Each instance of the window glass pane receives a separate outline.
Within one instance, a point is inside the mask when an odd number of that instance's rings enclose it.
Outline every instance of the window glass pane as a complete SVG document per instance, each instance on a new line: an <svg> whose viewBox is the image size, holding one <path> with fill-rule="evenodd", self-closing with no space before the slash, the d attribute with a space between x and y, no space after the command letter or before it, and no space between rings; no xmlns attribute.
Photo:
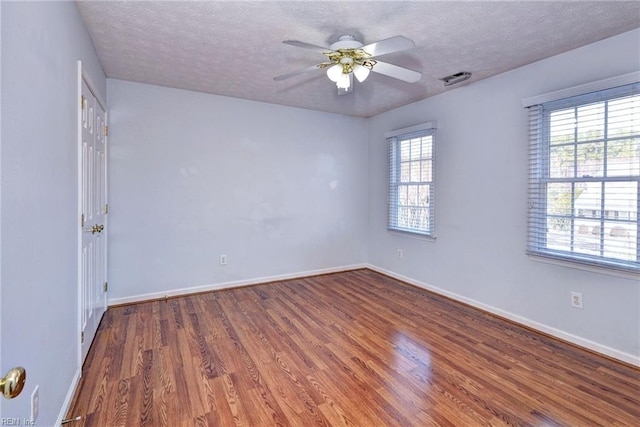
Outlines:
<svg viewBox="0 0 640 427"><path fill-rule="evenodd" d="M398 189L398 203L401 205L406 205L408 202L408 198L407 187L405 186L399 186Z"/></svg>
<svg viewBox="0 0 640 427"><path fill-rule="evenodd" d="M601 229L601 222L596 220L586 219L576 219L574 225L574 251L578 253L593 255L600 255Z"/></svg>
<svg viewBox="0 0 640 427"><path fill-rule="evenodd" d="M409 226L409 208L405 207L399 207L398 210L398 216L397 220L398 224L397 224L399 227L406 228Z"/></svg>
<svg viewBox="0 0 640 427"><path fill-rule="evenodd" d="M567 143L568 142L573 142L575 137L575 131L576 121L574 108L560 110L550 113L550 141L551 145Z"/></svg>
<svg viewBox="0 0 640 427"><path fill-rule="evenodd" d="M429 185L420 185L419 188L419 205L425 207L427 207L429 203L429 199L430 187Z"/></svg>
<svg viewBox="0 0 640 427"><path fill-rule="evenodd" d="M410 178L411 182L420 182L421 180L421 164L422 162L418 160L419 161L412 161L411 164L411 174Z"/></svg>
<svg viewBox="0 0 640 427"><path fill-rule="evenodd" d="M615 100L608 101L608 137L611 138L640 134L640 95L636 95Z"/></svg>
<svg viewBox="0 0 640 427"><path fill-rule="evenodd" d="M605 185L605 201L604 199L605 210L610 212L609 218L625 220L637 221L638 200L637 198L638 182L607 182Z"/></svg>
<svg viewBox="0 0 640 427"><path fill-rule="evenodd" d="M562 146L551 147L550 152L550 176L553 178L559 178L574 177L575 167L575 145L564 145Z"/></svg>
<svg viewBox="0 0 640 427"><path fill-rule="evenodd" d="M607 176L640 176L640 138L614 141L609 141L607 149Z"/></svg>
<svg viewBox="0 0 640 427"><path fill-rule="evenodd" d="M401 161L409 161L410 159L410 145L409 141L402 141L399 143L400 147L401 157Z"/></svg>
<svg viewBox="0 0 640 427"><path fill-rule="evenodd" d="M402 162L400 165L401 172L400 175L400 182L401 182L405 183L410 181L410 170L411 162Z"/></svg>
<svg viewBox="0 0 640 427"><path fill-rule="evenodd" d="M585 143L577 145L577 177L599 177L603 176L604 168L604 143L600 142L601 143Z"/></svg>
<svg viewBox="0 0 640 427"><path fill-rule="evenodd" d="M550 183L547 187L547 215L571 215L572 209L572 183Z"/></svg>
<svg viewBox="0 0 640 427"><path fill-rule="evenodd" d="M427 208L413 207L408 208L408 223L409 227L420 230L424 230L428 229L429 225L429 212Z"/></svg>
<svg viewBox="0 0 640 427"><path fill-rule="evenodd" d="M547 217L546 231L547 230L546 236L547 248L557 250L571 251L571 240L570 221L566 218L561 219L559 218Z"/></svg>
<svg viewBox="0 0 640 427"><path fill-rule="evenodd" d="M410 148L411 154L411 160L419 160L421 157L421 150L420 139L412 139L411 141L410 139L411 150Z"/></svg>
<svg viewBox="0 0 640 427"><path fill-rule="evenodd" d="M604 137L605 117L605 102L582 106L577 108L577 141L590 141L602 139Z"/></svg>
<svg viewBox="0 0 640 427"><path fill-rule="evenodd" d="M412 185L408 186L408 205L415 206L418 204L419 192L419 186L417 185Z"/></svg>
<svg viewBox="0 0 640 427"><path fill-rule="evenodd" d="M602 201L601 197L602 187L602 183L598 182L587 182L576 185L575 198L575 211L579 217L600 219L602 215Z"/></svg>
<svg viewBox="0 0 640 427"><path fill-rule="evenodd" d="M431 182L432 180L432 169L431 162L429 161L423 161L421 164L421 180L424 182Z"/></svg>
<svg viewBox="0 0 640 427"><path fill-rule="evenodd" d="M623 222L605 221L604 226L604 236L603 255L606 257L625 260L636 260L637 223L633 222Z"/></svg>
<svg viewBox="0 0 640 427"><path fill-rule="evenodd" d="M425 159L430 159L432 156L432 138L433 137L429 136L428 137L424 137L421 139L422 149L422 158Z"/></svg>

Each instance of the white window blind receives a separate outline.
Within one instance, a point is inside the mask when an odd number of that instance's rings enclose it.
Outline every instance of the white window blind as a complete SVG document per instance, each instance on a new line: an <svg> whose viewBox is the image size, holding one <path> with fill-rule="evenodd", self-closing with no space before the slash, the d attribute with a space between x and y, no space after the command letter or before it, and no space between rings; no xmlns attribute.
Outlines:
<svg viewBox="0 0 640 427"><path fill-rule="evenodd" d="M636 272L640 271L639 209L640 191L640 82L529 106L530 147L529 168L529 218L528 253Z"/></svg>
<svg viewBox="0 0 640 427"><path fill-rule="evenodd" d="M390 172L389 177L389 214L388 229L413 233L435 237L435 204L434 143L435 123L427 123L402 130L386 133L388 143Z"/></svg>

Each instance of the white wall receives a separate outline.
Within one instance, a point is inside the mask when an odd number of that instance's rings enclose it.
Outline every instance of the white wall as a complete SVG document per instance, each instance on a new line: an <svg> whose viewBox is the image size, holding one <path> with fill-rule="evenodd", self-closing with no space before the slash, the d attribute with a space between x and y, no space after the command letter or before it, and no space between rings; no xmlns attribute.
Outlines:
<svg viewBox="0 0 640 427"><path fill-rule="evenodd" d="M366 120L331 114L109 79L108 88L110 110L109 235L109 278L111 303L192 291L197 287L249 282L271 277L342 267L366 262L367 176ZM228 266L219 266L219 254L228 255Z"/></svg>
<svg viewBox="0 0 640 427"><path fill-rule="evenodd" d="M369 262L378 268L406 278L419 285L434 288L468 302L624 360L640 365L640 284L637 279L618 277L533 261L525 253L526 242L528 143L527 113L520 102L524 98L639 70L640 61L640 29L550 58L374 117L369 121ZM432 242L386 231L387 149L383 134L387 131L431 120L438 121L436 173L436 220L437 240ZM570 291L583 292L584 310L570 308ZM400 261L396 255L397 248L403 249L404 257Z"/></svg>
<svg viewBox="0 0 640 427"><path fill-rule="evenodd" d="M35 386L39 384L40 410L37 426L53 426L77 372L78 337L77 332L77 154L76 109L77 59L83 60L102 96L106 96L106 80L74 2L9 2L1 1L2 76L1 185L2 202L1 211L1 322L2 376L13 366L24 366L27 370L27 382L21 395L10 401L2 399L2 417L30 418L30 396Z"/></svg>

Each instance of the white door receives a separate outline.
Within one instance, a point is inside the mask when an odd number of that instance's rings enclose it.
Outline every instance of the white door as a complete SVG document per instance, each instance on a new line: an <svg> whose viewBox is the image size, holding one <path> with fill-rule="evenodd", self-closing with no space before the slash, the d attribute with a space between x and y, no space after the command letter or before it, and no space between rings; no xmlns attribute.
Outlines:
<svg viewBox="0 0 640 427"><path fill-rule="evenodd" d="M79 288L81 340L80 364L83 363L107 305L106 250L106 215L108 210L106 184L106 151L107 131L105 110L93 94L84 78L82 82L80 109L81 140L80 155L81 219L80 284Z"/></svg>

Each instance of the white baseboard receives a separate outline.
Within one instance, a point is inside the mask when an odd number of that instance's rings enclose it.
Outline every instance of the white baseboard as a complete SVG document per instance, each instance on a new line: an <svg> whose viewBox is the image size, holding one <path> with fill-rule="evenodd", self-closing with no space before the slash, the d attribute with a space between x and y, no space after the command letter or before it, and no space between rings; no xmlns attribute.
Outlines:
<svg viewBox="0 0 640 427"><path fill-rule="evenodd" d="M69 388L63 404L56 421L55 426L60 426L66 415L69 409L77 387L81 377L81 370L77 369Z"/></svg>
<svg viewBox="0 0 640 427"><path fill-rule="evenodd" d="M367 264L355 264L351 265L304 271L293 273L272 276L260 277L250 279L233 281L176 289L118 298L108 299L108 306L134 303L165 298L170 297L186 295L203 292L246 286L283 280L287 280L340 272L353 270L367 268Z"/></svg>
<svg viewBox="0 0 640 427"><path fill-rule="evenodd" d="M367 264L366 268L413 285L477 308L549 335L595 352L621 361L626 363L640 367L640 356L630 354L569 333L524 317L480 302L449 291L445 290L373 265Z"/></svg>

